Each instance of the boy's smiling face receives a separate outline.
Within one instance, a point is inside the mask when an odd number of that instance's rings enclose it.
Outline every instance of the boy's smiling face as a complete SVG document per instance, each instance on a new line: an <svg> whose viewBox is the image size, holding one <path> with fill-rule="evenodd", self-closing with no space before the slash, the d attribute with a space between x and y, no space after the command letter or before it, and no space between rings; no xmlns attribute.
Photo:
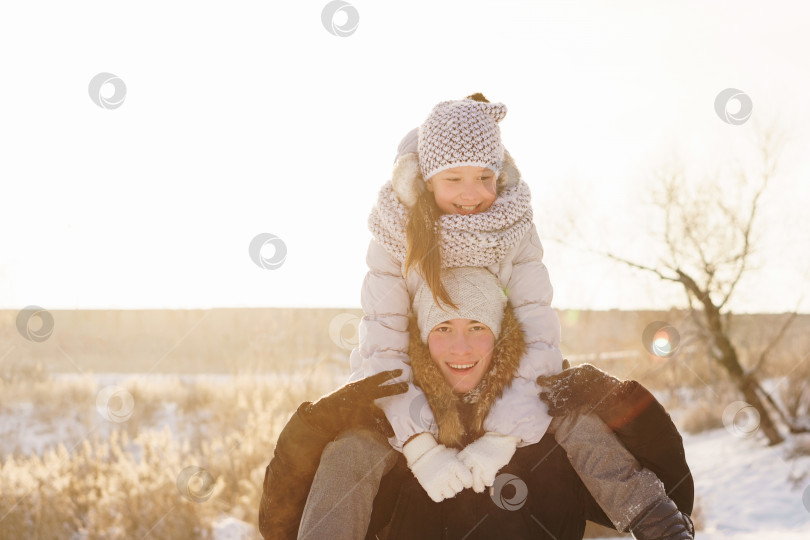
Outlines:
<svg viewBox="0 0 810 540"><path fill-rule="evenodd" d="M455 393L462 394L470 391L479 383L489 368L494 350L495 336L488 326L475 320L465 319L452 319L436 325L428 335L428 346L431 358Z"/></svg>
<svg viewBox="0 0 810 540"><path fill-rule="evenodd" d="M462 166L442 171L432 176L426 183L427 190L433 193L435 201L439 209L445 214L474 214L487 211L497 196L496 183L497 179L495 173L487 168L472 166Z"/></svg>

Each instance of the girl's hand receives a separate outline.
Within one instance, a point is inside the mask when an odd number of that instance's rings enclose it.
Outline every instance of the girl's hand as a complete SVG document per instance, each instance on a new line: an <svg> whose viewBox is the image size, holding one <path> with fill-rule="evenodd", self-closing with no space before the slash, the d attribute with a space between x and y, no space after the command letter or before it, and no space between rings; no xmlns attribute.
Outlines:
<svg viewBox="0 0 810 540"><path fill-rule="evenodd" d="M493 485L498 471L509 463L520 440L516 437L489 432L470 444L459 453L458 458L470 469L473 479L473 488L475 492L481 493L488 487Z"/></svg>
<svg viewBox="0 0 810 540"><path fill-rule="evenodd" d="M465 488L472 487L473 483L472 473L465 464L458 459L459 454L457 450L437 443L432 434L428 433L422 433L410 439L403 447L403 454L406 458L408 466L420 484L432 500L438 503L445 499L453 497Z"/></svg>

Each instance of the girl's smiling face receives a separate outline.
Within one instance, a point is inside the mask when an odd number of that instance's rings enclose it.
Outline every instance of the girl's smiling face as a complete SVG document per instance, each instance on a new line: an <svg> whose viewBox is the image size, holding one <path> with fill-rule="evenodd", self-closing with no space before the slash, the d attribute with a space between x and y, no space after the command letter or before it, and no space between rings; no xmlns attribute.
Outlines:
<svg viewBox="0 0 810 540"><path fill-rule="evenodd" d="M461 166L442 171L432 176L426 183L427 190L432 192L438 208L445 214L474 214L487 211L497 196L496 184L497 180L495 173L487 168L472 166Z"/></svg>
<svg viewBox="0 0 810 540"><path fill-rule="evenodd" d="M470 391L480 382L490 365L495 343L495 336L488 326L480 322L468 319L452 319L435 326L428 335L428 346L431 358L455 393L462 394Z"/></svg>

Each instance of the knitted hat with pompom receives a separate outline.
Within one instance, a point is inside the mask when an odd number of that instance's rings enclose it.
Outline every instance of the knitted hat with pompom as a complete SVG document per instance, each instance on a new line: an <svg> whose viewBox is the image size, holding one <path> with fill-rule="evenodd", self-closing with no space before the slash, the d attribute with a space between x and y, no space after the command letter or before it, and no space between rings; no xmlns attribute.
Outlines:
<svg viewBox="0 0 810 540"><path fill-rule="evenodd" d="M503 103L490 103L480 94L474 94L467 98L459 100L444 101L437 104L418 130L418 150L420 170L423 178L427 180L437 173L449 169L462 166L475 166L489 168L498 175L503 167L504 151L498 122L506 116L507 108Z"/></svg>

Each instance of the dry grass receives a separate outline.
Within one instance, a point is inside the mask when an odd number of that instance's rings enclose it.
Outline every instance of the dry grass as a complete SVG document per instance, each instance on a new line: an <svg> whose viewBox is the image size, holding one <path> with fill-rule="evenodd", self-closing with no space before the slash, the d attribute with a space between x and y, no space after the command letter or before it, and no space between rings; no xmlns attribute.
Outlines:
<svg viewBox="0 0 810 540"><path fill-rule="evenodd" d="M327 369L289 380L258 374L185 378L178 376L130 377L116 382L133 397L132 415L125 423L109 422L96 409L97 396L106 383L90 375L52 380L35 370L36 377L28 379L16 375L2 414L14 414L15 406L34 401L36 423L54 424L66 416L76 417L76 432L63 434L62 441L40 454L18 451L4 456L0 470L0 538L123 538L211 538L215 520L227 515L255 525L264 472L279 432L298 403L330 391L337 382ZM176 482L181 471L193 465L209 471L216 482L202 493L211 497L197 503L181 496ZM586 536L627 536L590 524Z"/></svg>
<svg viewBox="0 0 810 540"><path fill-rule="evenodd" d="M278 433L299 403L329 391L336 384L332 376L310 377L286 383L257 375L241 375L228 378L199 378L193 383L176 378L130 378L120 383L134 398L134 407L128 422L108 422L96 409L96 399L102 384L89 375L68 380L16 379L9 399L3 399L4 414L14 414L14 406L35 402L35 421L52 425L65 416L78 418L75 430L60 437L62 441L39 455L5 454L0 469L0 538L20 538L143 539L211 538L213 521L224 514L255 525L265 467L270 459ZM194 465L204 468L215 478L208 500L193 502L180 494L176 481L182 469ZM207 485L190 486L208 494Z"/></svg>

